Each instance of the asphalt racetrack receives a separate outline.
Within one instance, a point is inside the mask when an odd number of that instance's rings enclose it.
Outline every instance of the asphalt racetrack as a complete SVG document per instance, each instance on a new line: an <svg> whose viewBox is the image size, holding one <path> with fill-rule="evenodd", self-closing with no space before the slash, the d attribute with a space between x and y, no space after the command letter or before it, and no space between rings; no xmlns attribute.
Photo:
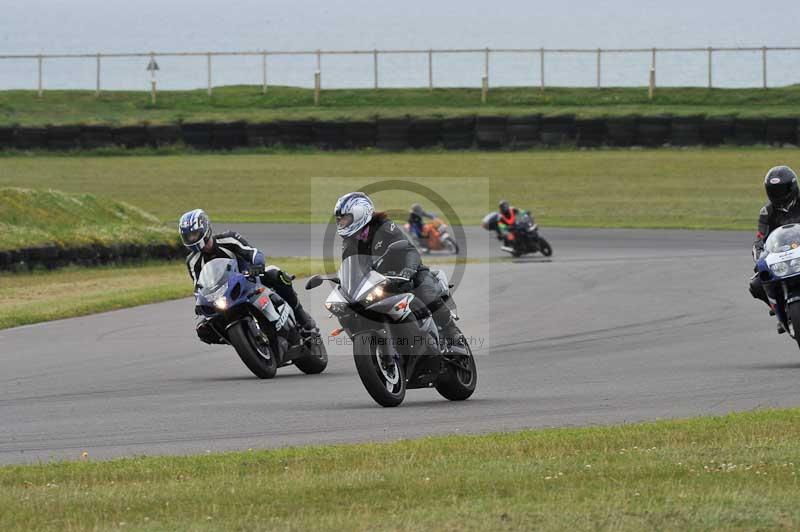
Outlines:
<svg viewBox="0 0 800 532"><path fill-rule="evenodd" d="M552 262L535 259L469 263L456 295L461 315L460 326L472 340L479 371L478 389L470 401L448 403L433 390L410 390L402 407L387 410L376 405L363 388L355 371L349 344L329 341L330 365L322 375L306 376L292 367L280 369L275 380L263 381L252 376L230 347L201 345L194 336L192 302L188 299L8 330L0 333L0 464L77 457L85 450L95 459L135 455L176 454L294 445L397 439L444 433L476 433L538 427L592 425L713 414L758 408L800 405L800 350L787 335L778 336L763 304L752 299L745 289L752 262L749 256L751 233L720 232L544 229L555 250ZM237 226L270 255L320 255L318 244L308 239L320 226ZM337 326L321 307L328 285L306 293L299 284L298 291L325 333ZM469 257L500 256L492 236L475 227L467 231Z"/></svg>

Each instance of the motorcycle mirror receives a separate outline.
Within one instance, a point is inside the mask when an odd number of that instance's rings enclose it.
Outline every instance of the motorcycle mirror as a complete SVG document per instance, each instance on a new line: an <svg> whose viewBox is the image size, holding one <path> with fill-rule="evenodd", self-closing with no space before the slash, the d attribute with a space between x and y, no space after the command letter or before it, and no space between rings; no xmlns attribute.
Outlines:
<svg viewBox="0 0 800 532"><path fill-rule="evenodd" d="M310 290L315 288L321 285L323 281L321 276L317 274L308 279L305 285L305 290Z"/></svg>

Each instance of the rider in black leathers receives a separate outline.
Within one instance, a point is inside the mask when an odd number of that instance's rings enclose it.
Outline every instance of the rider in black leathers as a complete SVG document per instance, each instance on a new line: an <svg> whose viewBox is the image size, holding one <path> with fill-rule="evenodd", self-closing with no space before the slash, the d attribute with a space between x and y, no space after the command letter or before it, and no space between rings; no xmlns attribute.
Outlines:
<svg viewBox="0 0 800 532"><path fill-rule="evenodd" d="M184 213L178 225L183 243L191 251L185 261L190 276L196 286L204 265L215 258L237 259L241 266L261 272L261 281L270 288L292 307L296 319L304 335L312 335L318 331L315 321L300 304L296 293L292 286L292 277L274 265L266 266L263 253L249 244L245 238L237 232L226 232L213 234L210 220L205 212L199 209ZM219 334L210 327L206 318L198 316L196 331L199 338L206 343L222 343Z"/></svg>
<svg viewBox="0 0 800 532"><path fill-rule="evenodd" d="M334 211L343 241L342 260L354 254L364 255L381 256L389 244L399 240L408 241L402 230L382 212L374 212L371 200L366 195L359 192L353 192L341 197L337 203ZM380 274L408 279L408 288L425 306L413 310L418 319L430 314L448 342L459 341L460 333L454 322L450 311L443 300L438 282L427 266L423 265L417 249L410 243L404 250L389 254L376 268ZM350 227L358 227L357 231L350 233L345 224L354 224Z"/></svg>
<svg viewBox="0 0 800 532"><path fill-rule="evenodd" d="M765 189L769 200L760 210L758 222L758 228L752 252L754 261L757 261L764 248L765 242L771 232L777 228L787 224L800 223L800 191L798 187L797 176L793 170L787 166L776 166L768 171L764 180ZM751 278L749 288L753 297L761 300L771 307L768 295L769 286L765 287L757 275ZM784 332L780 326L778 332Z"/></svg>

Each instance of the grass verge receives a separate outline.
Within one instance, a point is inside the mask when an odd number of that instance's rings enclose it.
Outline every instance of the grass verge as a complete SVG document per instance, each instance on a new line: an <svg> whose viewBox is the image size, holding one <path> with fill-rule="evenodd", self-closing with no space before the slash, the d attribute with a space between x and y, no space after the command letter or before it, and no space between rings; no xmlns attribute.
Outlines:
<svg viewBox="0 0 800 532"><path fill-rule="evenodd" d="M175 230L166 227L154 216L126 203L88 194L67 194L53 190L33 190L24 188L6 187L0 189L0 249L14 249L54 244L64 247L77 247L90 244L114 244L118 243L145 244L178 243Z"/></svg>
<svg viewBox="0 0 800 532"><path fill-rule="evenodd" d="M574 114L580 117L594 117L628 115L692 114L746 116L799 116L800 85L764 89L658 88L652 101L647 98L647 88L549 88L544 91L530 87L490 89L488 104L481 104L481 89L463 88L415 89L341 89L323 90L319 107L313 105L313 89L273 86L263 95L260 86L236 86L216 87L210 99L204 89L181 91L160 91L157 105L151 105L149 92L140 91L105 91L98 99L93 91L46 91L43 98L38 98L36 91L0 91L0 124L40 125L47 124L93 124L172 123L180 121L227 121L234 120L267 121L282 119L336 119L355 120L381 116L387 117L411 115L423 117L456 116L471 114L490 114L517 115L539 113L547 115Z"/></svg>
<svg viewBox="0 0 800 532"><path fill-rule="evenodd" d="M0 529L8 530L489 530L796 529L800 524L800 510L797 505L800 428L800 410L794 409L600 428L557 429L477 436L450 436L392 443L313 447L181 457L145 457L99 462L68 462L0 468Z"/></svg>
<svg viewBox="0 0 800 532"><path fill-rule="evenodd" d="M332 153L251 155L221 154L188 156L88 157L41 156L0 158L0 186L26 186L96 194L139 205L172 226L183 212L199 206L205 208L215 222L324 222L337 196L365 183L392 178L408 179L438 190L452 204L465 224L477 224L485 213L496 208L496 201L503 196L520 206L531 208L542 225L577 227L615 227L753 229L759 209L764 200L762 177L775 164L800 165L800 151L762 148L554 151L508 153L463 152L425 153ZM379 208L406 209L412 201L431 202L409 194L386 194L378 198ZM472 182L469 177L485 179Z"/></svg>

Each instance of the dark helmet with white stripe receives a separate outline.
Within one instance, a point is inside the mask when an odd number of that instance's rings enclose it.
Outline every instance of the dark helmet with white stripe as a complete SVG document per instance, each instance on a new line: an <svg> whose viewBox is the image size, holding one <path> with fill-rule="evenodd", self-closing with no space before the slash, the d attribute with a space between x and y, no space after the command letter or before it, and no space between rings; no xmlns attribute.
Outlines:
<svg viewBox="0 0 800 532"><path fill-rule="evenodd" d="M182 215L178 225L182 242L185 246L193 252L197 252L201 251L212 236L212 228L210 219L206 213L201 209L195 209Z"/></svg>
<svg viewBox="0 0 800 532"><path fill-rule="evenodd" d="M797 176L793 170L787 166L776 166L769 170L765 177L764 183L767 195L771 203L774 208L785 212L792 208L796 203L800 192L798 189Z"/></svg>

